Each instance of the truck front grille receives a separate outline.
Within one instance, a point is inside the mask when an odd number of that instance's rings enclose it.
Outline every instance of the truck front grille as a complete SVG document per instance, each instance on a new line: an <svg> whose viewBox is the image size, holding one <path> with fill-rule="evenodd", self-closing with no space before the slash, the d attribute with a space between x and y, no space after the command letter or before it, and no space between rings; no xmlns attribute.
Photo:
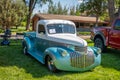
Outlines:
<svg viewBox="0 0 120 80"><path fill-rule="evenodd" d="M83 47L75 46L75 51L83 52L87 53L87 46Z"/></svg>
<svg viewBox="0 0 120 80"><path fill-rule="evenodd" d="M93 64L94 62L94 54L92 53L84 54L76 52L72 52L74 53L70 53L71 65L71 66L79 68L84 68L89 66Z"/></svg>

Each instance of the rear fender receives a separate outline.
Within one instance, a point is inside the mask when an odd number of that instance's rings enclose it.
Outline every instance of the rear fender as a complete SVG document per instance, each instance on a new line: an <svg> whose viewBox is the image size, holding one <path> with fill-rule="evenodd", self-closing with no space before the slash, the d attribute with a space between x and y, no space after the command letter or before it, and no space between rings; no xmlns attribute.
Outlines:
<svg viewBox="0 0 120 80"><path fill-rule="evenodd" d="M28 50L30 50L32 48L32 44L29 38L28 37L24 37L23 41L22 42L23 47L25 45L27 45Z"/></svg>

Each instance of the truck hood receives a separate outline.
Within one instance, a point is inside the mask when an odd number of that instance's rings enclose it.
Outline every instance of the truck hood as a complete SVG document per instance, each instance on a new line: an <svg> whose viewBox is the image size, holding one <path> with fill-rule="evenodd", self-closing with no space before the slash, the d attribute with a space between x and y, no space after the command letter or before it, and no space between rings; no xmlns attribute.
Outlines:
<svg viewBox="0 0 120 80"><path fill-rule="evenodd" d="M60 34L53 34L55 35L51 35L47 36L49 37L49 41L50 40L61 43L70 44L78 46L83 47L87 46L87 42L83 39L79 37L74 35L70 35Z"/></svg>

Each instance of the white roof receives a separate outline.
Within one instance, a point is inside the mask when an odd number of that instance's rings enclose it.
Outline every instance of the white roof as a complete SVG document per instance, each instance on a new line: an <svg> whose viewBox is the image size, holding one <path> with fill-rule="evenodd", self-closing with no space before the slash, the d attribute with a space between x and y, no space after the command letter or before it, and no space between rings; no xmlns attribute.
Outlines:
<svg viewBox="0 0 120 80"><path fill-rule="evenodd" d="M51 20L39 20L38 23L41 24L45 25L50 24L60 24L58 23L66 24L70 24L75 26L75 25L72 21L64 20L53 19Z"/></svg>

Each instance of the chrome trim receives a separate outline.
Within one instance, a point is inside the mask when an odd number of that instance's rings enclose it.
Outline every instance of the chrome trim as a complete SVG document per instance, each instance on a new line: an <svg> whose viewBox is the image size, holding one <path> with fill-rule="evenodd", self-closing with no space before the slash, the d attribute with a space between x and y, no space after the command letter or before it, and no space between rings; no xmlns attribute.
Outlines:
<svg viewBox="0 0 120 80"><path fill-rule="evenodd" d="M87 53L87 46L83 47L75 46L75 51Z"/></svg>
<svg viewBox="0 0 120 80"><path fill-rule="evenodd" d="M76 52L72 52L71 54L70 52L70 57L71 65L72 67L83 68L87 67L93 64L94 62L94 54L90 52L89 51L87 55L85 54L80 53Z"/></svg>

